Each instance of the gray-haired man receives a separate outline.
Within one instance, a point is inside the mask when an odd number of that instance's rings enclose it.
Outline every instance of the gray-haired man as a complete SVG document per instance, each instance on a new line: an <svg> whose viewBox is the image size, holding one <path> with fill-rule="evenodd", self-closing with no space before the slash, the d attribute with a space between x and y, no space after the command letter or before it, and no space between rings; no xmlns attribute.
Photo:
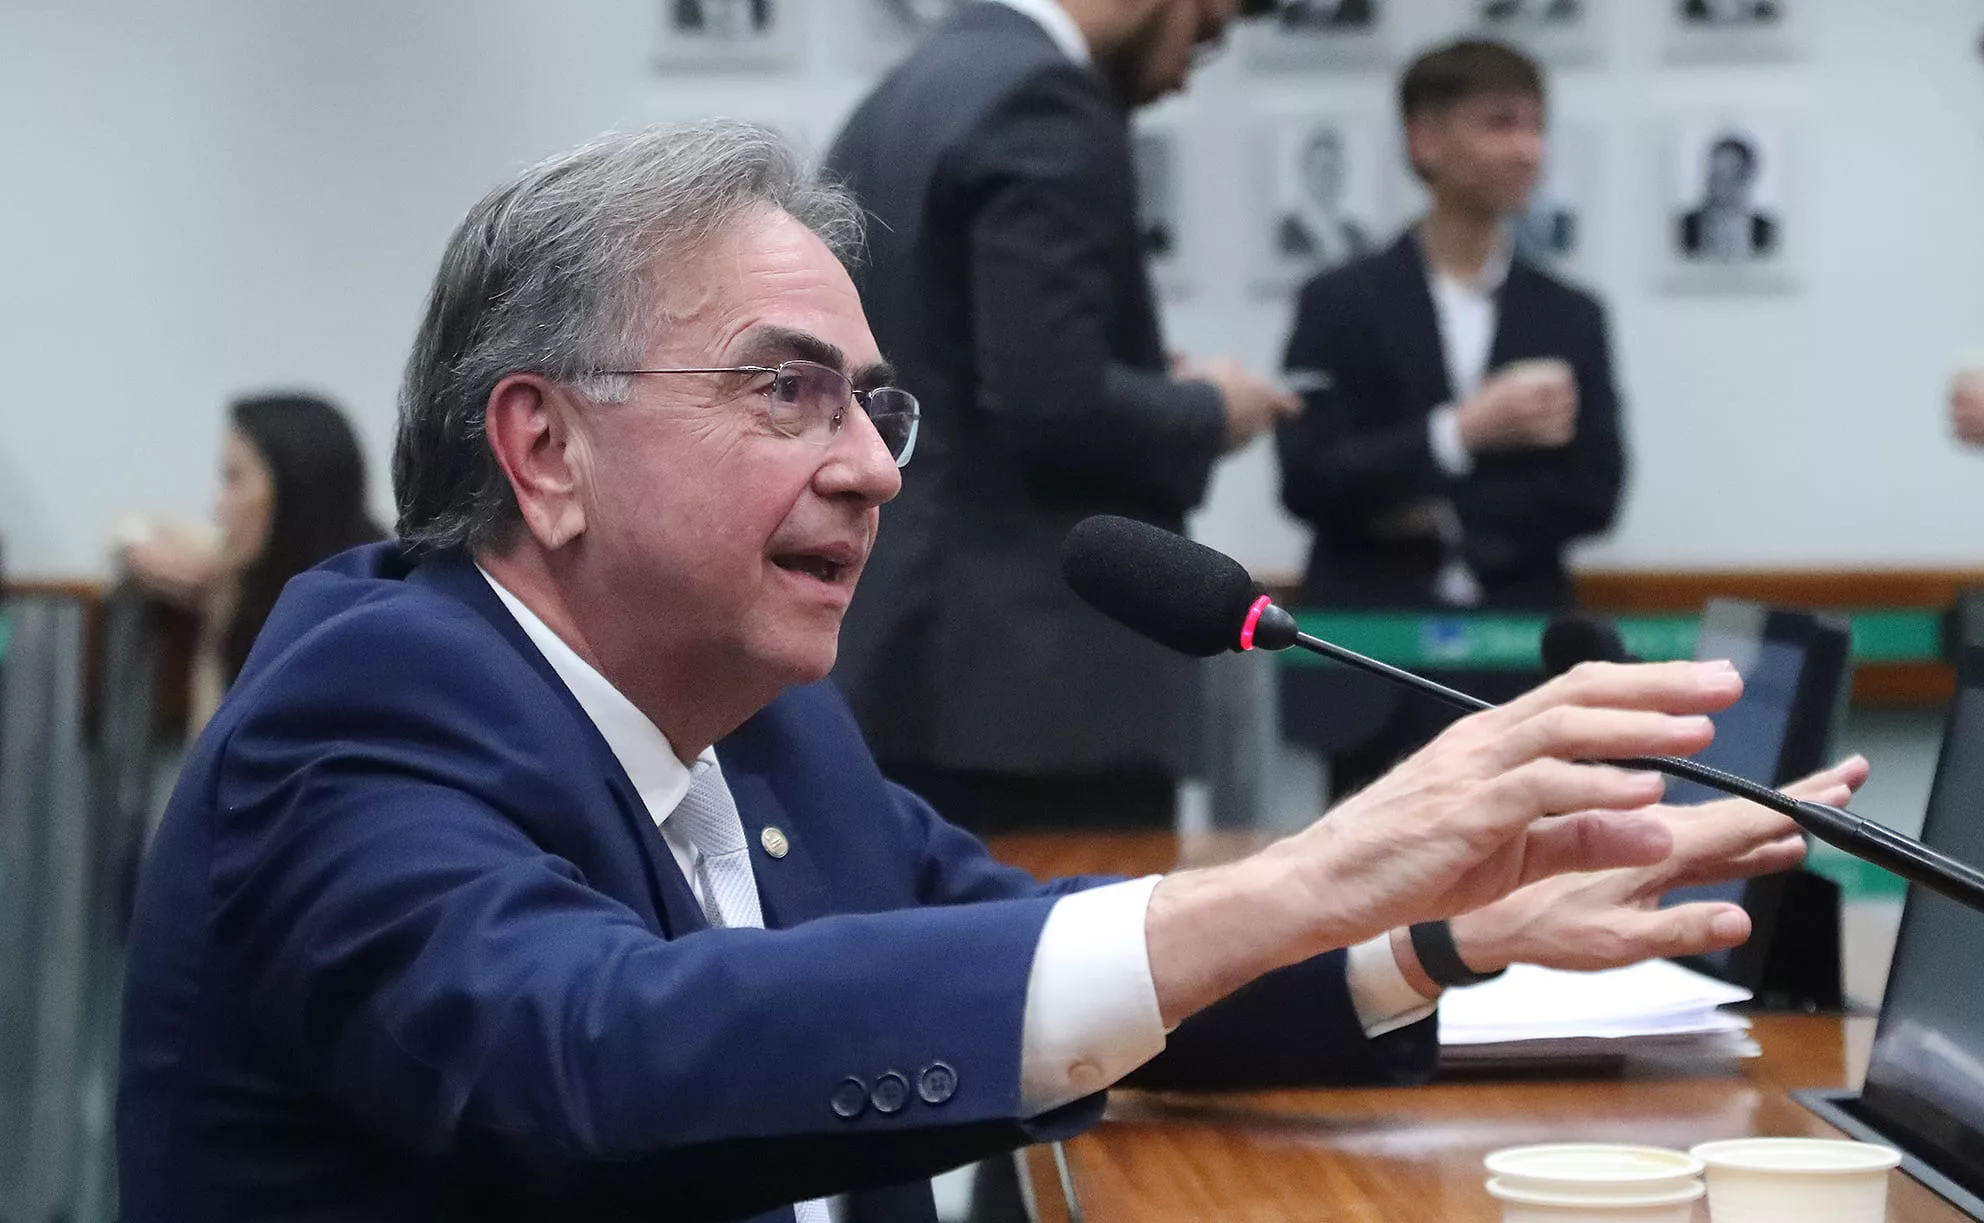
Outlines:
<svg viewBox="0 0 1984 1223"><path fill-rule="evenodd" d="M1740 681L1707 664L1590 669L1455 730L1315 827L1241 863L1155 879L1032 881L882 777L830 686L839 620L915 437L916 402L893 388L837 254L855 214L764 132L716 124L611 137L538 166L477 204L449 244L406 376L396 474L402 542L351 551L294 581L188 762L147 862L135 913L118 1123L125 1220L824 1219L823 1195L848 1193L855 1218L929 1221L932 1172L1095 1122L1106 1086L1134 1072L1156 1086L1409 1079L1431 1065L1430 983L1401 982L1406 1007L1347 989L1344 951L1423 922L1477 970L1541 952L1625 957L1735 942L1746 927L1733 906L1641 912L1645 893L1682 874L1785 865L1801 851L1777 817L1727 806L1713 818L1650 810L1659 780L1572 761L1697 748Z"/></svg>

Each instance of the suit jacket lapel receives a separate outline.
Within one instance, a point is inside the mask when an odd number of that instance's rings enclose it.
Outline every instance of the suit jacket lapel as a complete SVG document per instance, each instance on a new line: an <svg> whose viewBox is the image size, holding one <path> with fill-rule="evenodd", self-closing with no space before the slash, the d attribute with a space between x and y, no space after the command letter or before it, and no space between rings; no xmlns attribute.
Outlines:
<svg viewBox="0 0 1984 1223"><path fill-rule="evenodd" d="M787 928L826 914L830 909L828 893L805 836L795 826L787 808L767 778L740 764L734 767L719 744L718 757L744 827L766 927ZM783 847L783 856L774 855L767 843L767 829L776 830L777 835L769 839L774 847Z"/></svg>
<svg viewBox="0 0 1984 1223"><path fill-rule="evenodd" d="M1396 325L1379 329L1403 391L1403 401L1409 411L1422 414L1454 398L1438 318L1428 282L1426 266L1414 231L1408 229L1379 260L1379 288L1384 300L1383 313L1397 320Z"/></svg>
<svg viewBox="0 0 1984 1223"><path fill-rule="evenodd" d="M487 619L546 681L549 688L585 730L594 749L592 765L605 777L631 839L638 846L655 914L670 938L708 927L707 919L629 778L581 705L466 556L450 552L423 561L408 578L447 592Z"/></svg>

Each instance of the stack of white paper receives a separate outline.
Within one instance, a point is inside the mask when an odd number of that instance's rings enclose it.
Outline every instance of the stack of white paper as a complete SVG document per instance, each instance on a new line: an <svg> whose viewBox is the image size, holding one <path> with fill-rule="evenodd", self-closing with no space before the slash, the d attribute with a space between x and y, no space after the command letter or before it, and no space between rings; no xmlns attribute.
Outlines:
<svg viewBox="0 0 1984 1223"><path fill-rule="evenodd" d="M1758 1048L1748 1036L1748 1020L1717 1008L1750 999L1751 992L1665 961L1655 960L1628 967L1582 974L1518 964L1493 982L1446 992L1439 1007L1439 1026L1443 1062L1451 1065L1629 1056L1726 1058L1756 1056Z"/></svg>

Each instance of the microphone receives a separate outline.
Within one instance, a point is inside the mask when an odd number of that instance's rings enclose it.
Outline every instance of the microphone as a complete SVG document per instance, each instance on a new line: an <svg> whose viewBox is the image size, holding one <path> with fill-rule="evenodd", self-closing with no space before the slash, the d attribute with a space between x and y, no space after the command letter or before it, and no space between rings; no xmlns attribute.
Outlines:
<svg viewBox="0 0 1984 1223"><path fill-rule="evenodd" d="M1293 616L1274 604L1236 561L1206 546L1150 524L1112 515L1085 518L1069 533L1063 549L1063 575L1074 592L1099 611L1136 632L1180 652L1199 657L1257 649L1280 650L1294 646L1383 677L1472 713L1494 707L1487 701L1301 632ZM1837 807L1799 799L1722 770L1680 757L1650 756L1607 762L1622 767L1657 771L1748 800L1789 817L1804 830L1846 852L1977 910L1984 911L1984 873L1879 823ZM1572 644L1610 646L1586 627L1559 631L1565 658Z"/></svg>
<svg viewBox="0 0 1984 1223"><path fill-rule="evenodd" d="M1553 677L1563 674L1579 664L1588 661L1619 662L1637 662L1642 661L1628 651L1617 628L1609 622L1585 615L1573 614L1552 618L1541 637L1541 654L1544 672Z"/></svg>

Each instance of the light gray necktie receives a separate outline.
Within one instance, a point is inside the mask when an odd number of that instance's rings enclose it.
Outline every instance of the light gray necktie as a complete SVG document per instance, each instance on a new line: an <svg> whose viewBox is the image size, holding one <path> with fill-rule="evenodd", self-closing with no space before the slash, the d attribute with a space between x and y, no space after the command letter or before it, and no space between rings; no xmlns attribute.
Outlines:
<svg viewBox="0 0 1984 1223"><path fill-rule="evenodd" d="M712 927L761 928L764 923L742 822L719 766L700 761L692 767L692 785L672 817L680 821L684 834L697 851L696 869L702 888L702 906Z"/></svg>
<svg viewBox="0 0 1984 1223"><path fill-rule="evenodd" d="M672 814L697 852L695 869L701 884L701 904L711 925L717 928L763 928L762 910L749 857L749 847L736 805L718 766L700 761L693 766L691 788ZM796 1223L830 1223L831 1215L825 1201L811 1200L792 1204Z"/></svg>

